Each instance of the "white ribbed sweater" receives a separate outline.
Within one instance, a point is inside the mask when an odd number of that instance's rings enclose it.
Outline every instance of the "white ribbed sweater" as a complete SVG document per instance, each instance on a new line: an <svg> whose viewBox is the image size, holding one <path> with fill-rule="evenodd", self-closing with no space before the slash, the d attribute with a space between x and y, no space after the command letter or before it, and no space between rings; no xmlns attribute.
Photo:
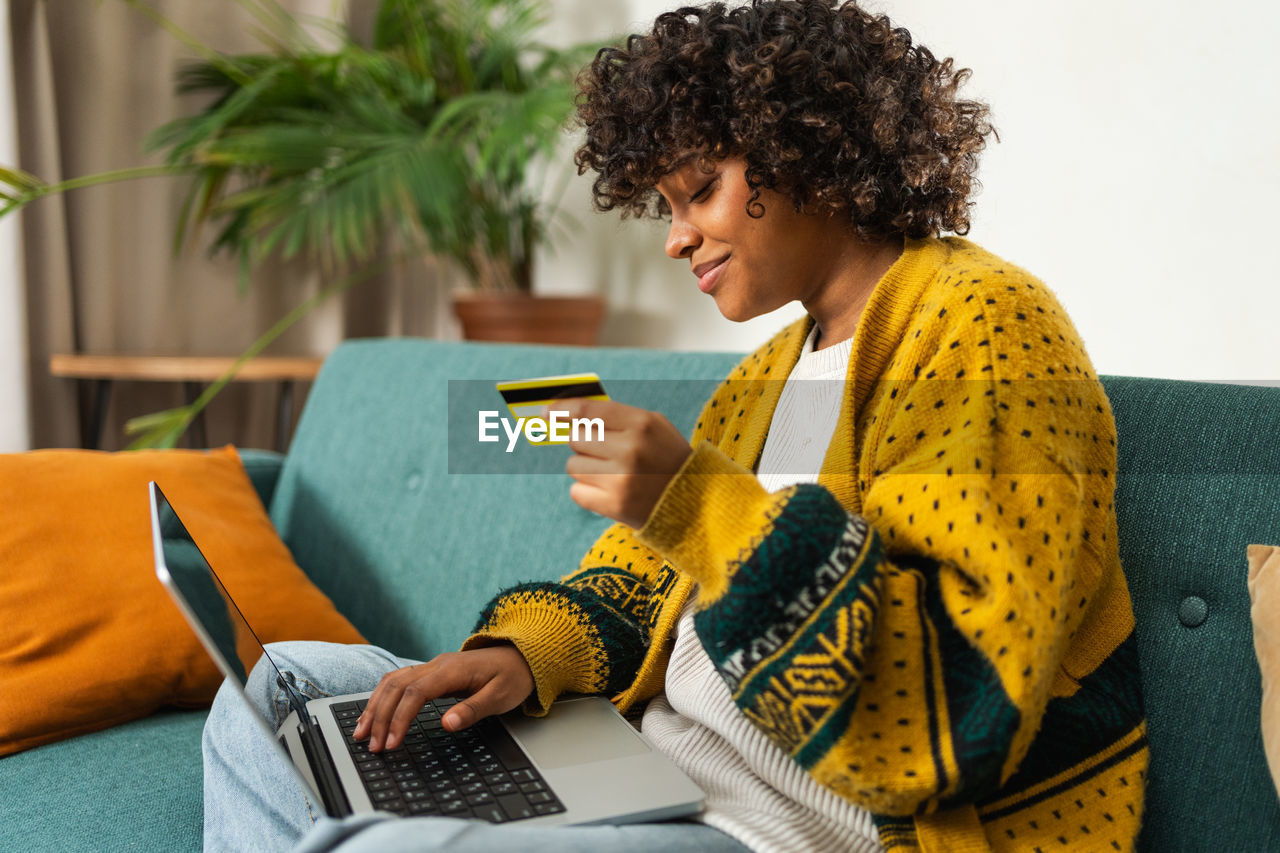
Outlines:
<svg viewBox="0 0 1280 853"><path fill-rule="evenodd" d="M665 692L651 700L643 716L642 732L707 792L706 806L697 819L724 832L758 853L843 850L859 852L882 851L871 815L817 784L799 765L758 731L734 704L730 693L696 636L693 604L697 597L692 595L680 618L665 680ZM821 463L837 422L852 340L813 352L815 333L811 333L798 363L789 375L773 417L756 475L770 492L801 482L816 482Z"/></svg>

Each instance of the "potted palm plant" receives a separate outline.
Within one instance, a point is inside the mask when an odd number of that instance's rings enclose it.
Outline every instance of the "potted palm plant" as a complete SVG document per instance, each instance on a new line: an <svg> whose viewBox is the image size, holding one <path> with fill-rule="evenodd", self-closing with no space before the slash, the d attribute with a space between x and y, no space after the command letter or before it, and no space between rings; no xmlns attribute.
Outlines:
<svg viewBox="0 0 1280 853"><path fill-rule="evenodd" d="M556 193L549 184L551 158L573 107L573 78L597 45L558 50L536 43L532 37L544 18L542 0L382 0L369 47L340 27L338 47L324 50L289 21L272 34L273 50L251 55L212 54L179 72L179 90L212 95L204 111L167 123L152 135L152 146L165 152L168 166L191 175L191 190L178 222L178 239L207 222L217 229L211 248L239 256L243 279L267 255L302 256L331 272L365 264L394 246L399 257L428 253L455 261L475 291L454 301L468 337L595 344L604 308L600 298L549 299L551 313L531 295L533 251L550 239L556 224ZM479 327L487 306L494 306L508 327L497 332ZM531 328L510 327L513 318L533 321Z"/></svg>
<svg viewBox="0 0 1280 853"><path fill-rule="evenodd" d="M167 123L152 134L150 145L166 154L165 165L122 169L51 184L20 170L0 167L0 218L50 194L106 182L164 175L186 176L191 188L175 229L175 247L207 225L215 230L210 250L239 257L242 287L248 286L253 268L269 256L302 257L326 272L329 284L266 331L225 374L189 405L131 420L125 430L140 435L131 447L173 447L199 412L239 370L317 304L393 263L429 254L453 260L473 286L471 294L454 296L466 336L477 339L594 344L605 312L601 298L534 297L531 293L533 251L549 243L557 227L557 193L551 186L553 156L573 108L574 76L601 44L554 49L533 39L545 16L543 0L380 0L372 39L366 47L343 25L331 24L326 47L277 5L240 0L262 22L267 50L252 54L219 54L187 35L140 0L123 0L181 37L202 59L178 73L179 91L208 93L208 105L198 113Z"/></svg>

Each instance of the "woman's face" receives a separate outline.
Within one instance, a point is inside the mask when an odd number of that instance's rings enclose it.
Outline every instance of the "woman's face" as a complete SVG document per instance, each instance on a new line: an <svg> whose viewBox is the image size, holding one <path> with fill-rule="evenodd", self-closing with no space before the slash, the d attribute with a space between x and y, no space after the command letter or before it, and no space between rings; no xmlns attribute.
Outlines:
<svg viewBox="0 0 1280 853"><path fill-rule="evenodd" d="M738 159L717 160L711 173L703 172L695 157L662 178L656 187L670 206L672 216L665 252L674 259L688 259L699 289L713 297L721 314L732 321L743 321L770 312L797 298L807 306L819 302L838 276L851 238L849 230L833 216L797 213L790 199L771 190L762 190L758 201L764 208L763 216L753 219L746 210L752 193L745 180L745 161Z"/></svg>

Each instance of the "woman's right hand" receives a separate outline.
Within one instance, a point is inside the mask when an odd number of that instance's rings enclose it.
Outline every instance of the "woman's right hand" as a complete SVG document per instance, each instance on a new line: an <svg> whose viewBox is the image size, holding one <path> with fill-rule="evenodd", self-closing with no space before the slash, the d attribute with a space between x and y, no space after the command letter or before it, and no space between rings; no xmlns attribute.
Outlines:
<svg viewBox="0 0 1280 853"><path fill-rule="evenodd" d="M443 715L442 722L445 729L452 732L460 731L489 716L504 713L517 707L533 692L535 685L531 671L523 656L514 645L505 644L459 652L442 654L425 663L399 669L384 675L370 697L353 733L357 740L368 738L370 753L401 746L410 725L427 701L446 696L466 696Z"/></svg>

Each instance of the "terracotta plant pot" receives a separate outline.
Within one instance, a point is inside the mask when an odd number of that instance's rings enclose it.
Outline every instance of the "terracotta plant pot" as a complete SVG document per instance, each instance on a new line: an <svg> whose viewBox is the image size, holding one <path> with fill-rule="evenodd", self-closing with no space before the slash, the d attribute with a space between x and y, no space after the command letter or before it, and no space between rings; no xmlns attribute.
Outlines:
<svg viewBox="0 0 1280 853"><path fill-rule="evenodd" d="M605 300L598 296L569 297L555 296L535 296L523 293L497 293L469 292L454 295L454 309L462 325L464 339L468 340L581 345L597 346L605 312Z"/></svg>

